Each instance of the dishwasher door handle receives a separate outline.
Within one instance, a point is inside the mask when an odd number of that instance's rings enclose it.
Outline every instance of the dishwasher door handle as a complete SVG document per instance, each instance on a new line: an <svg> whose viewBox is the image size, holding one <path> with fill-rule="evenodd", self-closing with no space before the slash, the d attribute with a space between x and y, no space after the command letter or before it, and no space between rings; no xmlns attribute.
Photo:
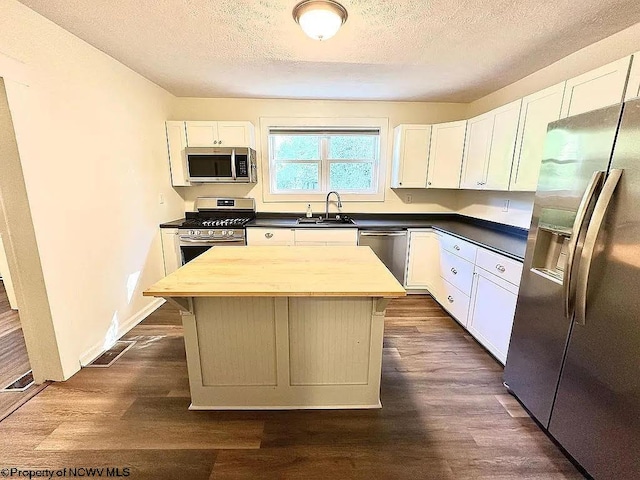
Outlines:
<svg viewBox="0 0 640 480"><path fill-rule="evenodd" d="M402 232L392 231L390 232L362 232L358 235L363 236L390 236L388 237L397 236L406 236L407 234L406 232Z"/></svg>

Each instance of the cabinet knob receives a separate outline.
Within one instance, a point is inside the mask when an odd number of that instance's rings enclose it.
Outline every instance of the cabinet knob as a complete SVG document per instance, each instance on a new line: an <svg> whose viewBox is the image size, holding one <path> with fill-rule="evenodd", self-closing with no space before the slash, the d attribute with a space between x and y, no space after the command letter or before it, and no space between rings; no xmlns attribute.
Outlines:
<svg viewBox="0 0 640 480"><path fill-rule="evenodd" d="M273 237L273 233L267 232L266 234L265 232L265 236L268 240L269 239Z"/></svg>
<svg viewBox="0 0 640 480"><path fill-rule="evenodd" d="M220 145L223 143L220 139L220 141L218 141L219 146Z"/></svg>
<svg viewBox="0 0 640 480"><path fill-rule="evenodd" d="M217 140L214 140L213 143L214 145L218 143Z"/></svg>
<svg viewBox="0 0 640 480"><path fill-rule="evenodd" d="M454 298L452 296L448 296L447 299L450 303L454 303Z"/></svg>
<svg viewBox="0 0 640 480"><path fill-rule="evenodd" d="M456 269L455 268L451 268L451 272L455 275L458 273Z"/></svg>
<svg viewBox="0 0 640 480"><path fill-rule="evenodd" d="M503 273L507 270L506 269L503 265L499 264L498 265L497 263L496 268L499 272Z"/></svg>
<svg viewBox="0 0 640 480"><path fill-rule="evenodd" d="M460 247L458 245L454 245L454 248L456 251L460 251Z"/></svg>
<svg viewBox="0 0 640 480"><path fill-rule="evenodd" d="M399 185L402 185L402 182L399 182Z"/></svg>
<svg viewBox="0 0 640 480"><path fill-rule="evenodd" d="M430 186L432 185L432 182L427 182L427 185Z"/></svg>

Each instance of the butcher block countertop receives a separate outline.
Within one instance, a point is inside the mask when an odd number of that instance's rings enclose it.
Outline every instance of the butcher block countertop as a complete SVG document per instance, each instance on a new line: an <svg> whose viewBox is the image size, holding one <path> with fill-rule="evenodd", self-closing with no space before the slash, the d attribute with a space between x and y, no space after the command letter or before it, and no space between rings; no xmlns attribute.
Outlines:
<svg viewBox="0 0 640 480"><path fill-rule="evenodd" d="M348 297L398 297L407 295L404 289L368 246L240 246L213 248L153 285L144 292L144 296L169 297L186 297L241 296L254 297L258 296L279 297L307 296Z"/></svg>

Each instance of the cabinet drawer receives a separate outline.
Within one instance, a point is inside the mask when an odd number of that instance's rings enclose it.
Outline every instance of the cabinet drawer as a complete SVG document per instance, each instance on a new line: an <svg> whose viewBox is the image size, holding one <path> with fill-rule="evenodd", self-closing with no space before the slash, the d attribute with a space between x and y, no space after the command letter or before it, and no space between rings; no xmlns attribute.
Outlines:
<svg viewBox="0 0 640 480"><path fill-rule="evenodd" d="M247 238L247 245L294 245L294 231L290 229L266 228L246 228Z"/></svg>
<svg viewBox="0 0 640 480"><path fill-rule="evenodd" d="M311 244L308 242L320 242L325 244L348 245L357 245L357 229L353 228L329 229L322 228L316 229L312 229L295 229L294 232L295 244Z"/></svg>
<svg viewBox="0 0 640 480"><path fill-rule="evenodd" d="M470 302L470 297L450 283L445 280L440 287L439 295L438 299L445 309L459 322L466 327Z"/></svg>
<svg viewBox="0 0 640 480"><path fill-rule="evenodd" d="M489 272L517 286L520 284L520 280L523 267L522 263L516 261L499 254L480 248L478 250L476 261L476 265Z"/></svg>
<svg viewBox="0 0 640 480"><path fill-rule="evenodd" d="M473 279L474 265L471 263L447 251L443 251L441 254L440 267L441 265L441 277L462 291L466 295L470 295Z"/></svg>
<svg viewBox="0 0 640 480"><path fill-rule="evenodd" d="M472 263L475 262L476 254L478 247L466 241L447 234L442 234L441 239L441 245L443 249L467 260Z"/></svg>

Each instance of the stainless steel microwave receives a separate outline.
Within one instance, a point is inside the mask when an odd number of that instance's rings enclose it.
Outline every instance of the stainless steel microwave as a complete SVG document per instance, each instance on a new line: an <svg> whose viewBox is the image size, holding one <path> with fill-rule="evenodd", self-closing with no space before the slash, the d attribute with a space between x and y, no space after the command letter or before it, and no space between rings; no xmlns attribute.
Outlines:
<svg viewBox="0 0 640 480"><path fill-rule="evenodd" d="M185 149L188 179L192 183L255 183L257 180L256 151L247 147L190 147Z"/></svg>

